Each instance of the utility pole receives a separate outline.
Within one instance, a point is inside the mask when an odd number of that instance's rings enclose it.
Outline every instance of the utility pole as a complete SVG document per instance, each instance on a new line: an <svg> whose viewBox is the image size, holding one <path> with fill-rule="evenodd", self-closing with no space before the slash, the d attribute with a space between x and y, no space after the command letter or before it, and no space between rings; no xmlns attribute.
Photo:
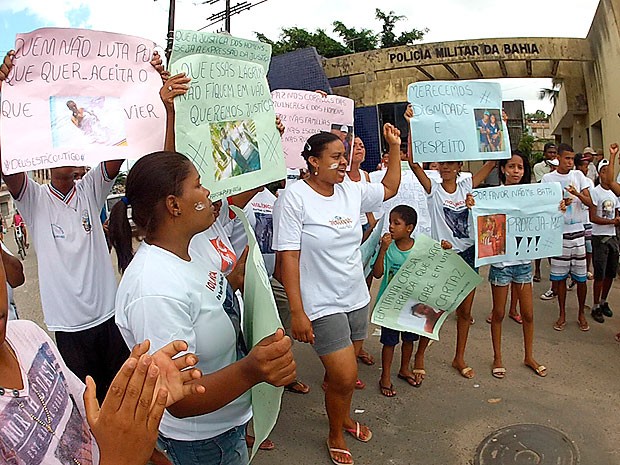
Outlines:
<svg viewBox="0 0 620 465"><path fill-rule="evenodd" d="M199 31L216 24L219 22L224 21L224 32L231 33L231 16L235 15L248 10L262 3L264 3L269 0L261 0L254 3L247 1L241 1L231 6L231 0L225 0L225 9L213 14L207 18L208 24L202 28L198 29ZM204 0L202 4L209 4L211 5L216 3L220 0Z"/></svg>
<svg viewBox="0 0 620 465"><path fill-rule="evenodd" d="M175 11L175 4L176 0L170 0L169 10L168 25L167 41L167 45L165 53L166 59L166 63L169 63L172 51L174 38L174 33Z"/></svg>

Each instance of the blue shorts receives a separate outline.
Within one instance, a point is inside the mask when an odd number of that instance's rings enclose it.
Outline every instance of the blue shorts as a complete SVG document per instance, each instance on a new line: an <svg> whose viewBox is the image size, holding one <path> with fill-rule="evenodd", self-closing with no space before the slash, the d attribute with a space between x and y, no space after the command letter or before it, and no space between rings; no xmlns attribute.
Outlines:
<svg viewBox="0 0 620 465"><path fill-rule="evenodd" d="M510 283L523 284L532 283L532 266L530 262L526 264L516 265L512 265L501 268L494 265L491 265L489 272L488 280L492 285L501 287L509 285Z"/></svg>
<svg viewBox="0 0 620 465"><path fill-rule="evenodd" d="M475 265L475 246L472 246L461 252L458 252L458 255L477 273L478 273L478 269Z"/></svg>
<svg viewBox="0 0 620 465"><path fill-rule="evenodd" d="M389 328L381 327L381 334L380 341L382 345L388 346L392 347L398 345L401 339L404 342L412 342L416 341L420 338L417 334L408 332L403 332Z"/></svg>

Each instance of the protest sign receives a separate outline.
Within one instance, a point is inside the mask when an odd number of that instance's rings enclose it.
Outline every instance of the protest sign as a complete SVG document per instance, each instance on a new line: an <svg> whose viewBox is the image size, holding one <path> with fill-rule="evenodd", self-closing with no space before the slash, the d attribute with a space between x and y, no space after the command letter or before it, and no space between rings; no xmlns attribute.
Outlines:
<svg viewBox="0 0 620 465"><path fill-rule="evenodd" d="M354 101L349 98L331 95L325 97L318 93L298 90L273 90L272 95L275 111L280 117L285 127L282 143L287 168L307 168L306 162L301 155L305 143L310 136L322 131L334 133L342 140L348 157L350 157L353 145Z"/></svg>
<svg viewBox="0 0 620 465"><path fill-rule="evenodd" d="M448 314L454 311L465 298L483 279L474 271L452 250L444 250L439 243L422 234L416 240L413 248L398 272L393 276L374 308L371 319L371 323L397 330L412 332L438 341L440 328Z"/></svg>
<svg viewBox="0 0 620 465"><path fill-rule="evenodd" d="M397 194L389 200L383 202L381 211L375 213L376 217L384 217L385 220L383 224L382 233L388 232L389 224L389 214L392 209L399 205L408 205L416 210L418 221L413 233L413 237L415 238L422 234L431 236L431 225L430 214L428 209L427 196L421 184L411 170L407 162L401 162L401 182ZM380 170L369 173L371 181L378 183L382 181L386 171ZM425 171L427 175L431 178L441 179L437 171Z"/></svg>
<svg viewBox="0 0 620 465"><path fill-rule="evenodd" d="M472 210L475 238L476 266L501 262L508 262L518 260L525 260L562 255L562 236L564 217L559 208L562 197L562 190L559 183L545 183L495 187L473 190L475 205Z"/></svg>
<svg viewBox="0 0 620 465"><path fill-rule="evenodd" d="M244 335L247 347L252 347L266 337L275 333L277 329L282 327L272 291L268 274L265 268L264 262L252 228L249 223L243 211L236 207L230 207L242 222L247 236L249 249L245 267L244 291L243 298L244 305L243 322ZM283 388L279 388L266 383L261 383L251 388L253 419L253 425L255 441L252 451L252 459L262 442L267 439L277 420L280 410Z"/></svg>
<svg viewBox="0 0 620 465"><path fill-rule="evenodd" d="M360 249L364 271L364 276L368 276L372 270L373 265L380 248L380 241L384 222L384 218L380 218L374 228L367 240L361 244Z"/></svg>
<svg viewBox="0 0 620 465"><path fill-rule="evenodd" d="M490 160L510 158L511 150L507 127L502 118L502 97L500 84L480 81L426 81L408 85L408 101L413 105L414 117L411 121L411 138L414 157L417 162L479 160Z"/></svg>
<svg viewBox="0 0 620 465"><path fill-rule="evenodd" d="M184 30L176 30L174 37L174 43L171 58L171 64L178 59L188 56L197 54L223 57L260 64L267 73L271 58L271 45L259 41L255 41L234 37L226 34L203 32ZM196 78L200 76L187 75L192 78Z"/></svg>
<svg viewBox="0 0 620 465"><path fill-rule="evenodd" d="M1 106L2 118L1 130L3 173L8 174L52 167L95 165L103 160L135 158L163 148L165 121L165 111L159 96L162 79L150 63L155 44L145 39L124 35L80 29L45 28L16 36L14 66L3 86Z"/></svg>
<svg viewBox="0 0 620 465"><path fill-rule="evenodd" d="M175 57L173 52L171 74L183 72L192 79L187 93L175 99L176 150L191 158L200 173L203 185L211 191L211 199L216 200L285 178L286 174L279 133L275 125L275 115L267 81L265 68L260 64L217 56L198 54Z"/></svg>

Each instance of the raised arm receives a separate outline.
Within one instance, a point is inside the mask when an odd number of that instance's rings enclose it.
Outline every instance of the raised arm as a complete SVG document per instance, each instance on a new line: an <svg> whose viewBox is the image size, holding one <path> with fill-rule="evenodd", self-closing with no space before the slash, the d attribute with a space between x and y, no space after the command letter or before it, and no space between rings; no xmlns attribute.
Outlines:
<svg viewBox="0 0 620 465"><path fill-rule="evenodd" d="M616 196L620 196L620 184L617 182L615 174L615 164L619 149L618 143L612 143L609 149L610 155L608 171L608 183L612 191Z"/></svg>
<svg viewBox="0 0 620 465"><path fill-rule="evenodd" d="M488 161L472 176L472 184L473 188L477 187L484 182L484 181L489 175L497 165L497 161Z"/></svg>
<svg viewBox="0 0 620 465"><path fill-rule="evenodd" d="M174 98L180 95L184 95L188 90L191 79L182 72L167 79L160 90L160 97L166 109L166 128L164 146L164 150L172 152L176 150L175 135L175 119Z"/></svg>
<svg viewBox="0 0 620 465"><path fill-rule="evenodd" d="M396 195L400 186L401 178L400 149L401 141L400 132L397 128L386 122L383 129L383 135L389 146L389 156L388 165L385 176L383 178L382 183L384 187L384 201L388 200Z"/></svg>
<svg viewBox="0 0 620 465"><path fill-rule="evenodd" d="M416 177L421 184L427 194L430 194L432 185L430 178L426 174L422 166L417 163L415 164L412 146L412 141L411 120L414 115L413 109L411 104L409 104L405 112L404 117L409 127L408 144L408 164Z"/></svg>

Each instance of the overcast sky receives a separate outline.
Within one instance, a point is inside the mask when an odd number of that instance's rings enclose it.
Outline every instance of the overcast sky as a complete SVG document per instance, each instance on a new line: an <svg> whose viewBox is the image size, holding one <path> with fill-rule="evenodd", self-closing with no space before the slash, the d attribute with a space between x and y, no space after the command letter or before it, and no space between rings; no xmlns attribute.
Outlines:
<svg viewBox="0 0 620 465"><path fill-rule="evenodd" d="M424 42L433 42L466 39L512 37L586 37L598 4L598 0L400 0L391 0L385 8L406 16L408 20L400 22L400 29L429 28ZM82 27L131 34L149 38L165 46L169 0L0 0L0 52L4 53L13 47L15 32L26 32L41 27ZM281 27L296 26L309 29L322 28L331 33L331 22L339 19L349 27L379 29L380 25L374 18L375 7L380 3L367 0L269 0L232 18L232 35L255 39L254 32L259 31L276 40ZM207 17L223 8L225 0L219 0L214 5L205 4L207 0L177 0L176 29L197 29L208 25ZM532 112L539 108L548 112L552 109L549 103L538 101L536 95L539 88L550 86L549 80L531 79L513 79L502 82L505 100L522 99L526 101L526 111ZM216 31L221 24L206 29ZM252 4L262 0L246 0ZM244 0L232 0L233 5Z"/></svg>

